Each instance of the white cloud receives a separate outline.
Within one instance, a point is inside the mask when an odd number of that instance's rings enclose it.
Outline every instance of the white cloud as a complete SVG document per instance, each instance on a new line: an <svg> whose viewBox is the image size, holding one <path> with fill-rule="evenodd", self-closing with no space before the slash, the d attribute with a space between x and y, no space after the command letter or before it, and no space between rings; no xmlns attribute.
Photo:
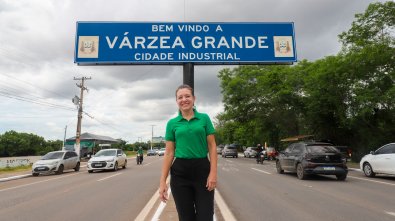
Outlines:
<svg viewBox="0 0 395 221"><path fill-rule="evenodd" d="M79 96L80 92L73 77L93 77L84 84L90 91L84 94L84 111L94 118L84 115L81 131L120 138L134 143L140 136L145 141L151 139L151 129L154 124L154 136L164 136L166 120L178 113L174 94L177 86L182 84L182 66L78 66L73 63L76 25L76 21L149 21L208 22L295 22L295 28L298 59L314 60L338 53L340 46L337 35L349 28L354 18L354 14L363 12L369 3L374 2L369 0L332 1L320 0L301 0L297 1L285 0L268 1L254 0L247 1L235 0L212 0L192 1L170 0L134 1L120 0L116 1L96 0L75 1L29 0L0 0L0 133L11 130L32 133L42 136L46 139L58 139L63 140L64 130L67 124L67 137L75 136L77 111L71 100L75 95ZM195 66L195 92L198 110L209 114L212 118L223 110L217 72L226 66ZM49 107L55 104L65 109Z"/></svg>

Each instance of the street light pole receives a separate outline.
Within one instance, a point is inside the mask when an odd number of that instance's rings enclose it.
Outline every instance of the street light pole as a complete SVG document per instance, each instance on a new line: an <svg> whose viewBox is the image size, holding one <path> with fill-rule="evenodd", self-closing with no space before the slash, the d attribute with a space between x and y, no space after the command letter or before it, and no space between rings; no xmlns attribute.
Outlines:
<svg viewBox="0 0 395 221"><path fill-rule="evenodd" d="M64 137L63 142L62 149L64 149L65 145L66 138L67 126L68 125L65 126Z"/></svg>
<svg viewBox="0 0 395 221"><path fill-rule="evenodd" d="M150 125L152 128L151 141L151 151L152 149L153 145L152 147L153 139L153 127L157 125Z"/></svg>

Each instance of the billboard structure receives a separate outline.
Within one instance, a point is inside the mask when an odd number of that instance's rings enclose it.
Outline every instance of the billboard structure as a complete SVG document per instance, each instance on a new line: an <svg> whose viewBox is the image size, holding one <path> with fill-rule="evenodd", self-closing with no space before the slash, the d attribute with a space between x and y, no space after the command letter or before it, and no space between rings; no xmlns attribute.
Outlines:
<svg viewBox="0 0 395 221"><path fill-rule="evenodd" d="M111 65L134 64L184 64L188 63L193 64L290 64L297 61L294 28L293 22L285 23L165 23L158 22L154 23L120 22L77 22L77 27L74 62L80 65Z"/></svg>

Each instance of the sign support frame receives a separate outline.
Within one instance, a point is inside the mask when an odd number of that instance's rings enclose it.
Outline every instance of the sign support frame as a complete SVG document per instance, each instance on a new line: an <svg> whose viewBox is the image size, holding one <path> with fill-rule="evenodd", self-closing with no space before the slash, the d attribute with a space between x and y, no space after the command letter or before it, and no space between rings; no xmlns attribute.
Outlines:
<svg viewBox="0 0 395 221"><path fill-rule="evenodd" d="M183 64L183 84L189 85L193 90L194 88L194 64L192 63L187 63Z"/></svg>

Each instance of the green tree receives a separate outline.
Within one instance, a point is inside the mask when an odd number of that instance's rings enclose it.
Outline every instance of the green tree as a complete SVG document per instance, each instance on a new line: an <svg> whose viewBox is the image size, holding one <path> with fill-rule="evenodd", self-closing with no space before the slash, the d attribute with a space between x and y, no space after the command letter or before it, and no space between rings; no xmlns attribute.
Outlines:
<svg viewBox="0 0 395 221"><path fill-rule="evenodd" d="M392 0L384 3L374 3L370 4L364 13L354 15L356 19L352 24L351 29L338 35L343 45L343 53L349 65L349 74L351 82L350 91L351 96L350 105L350 113L351 121L350 126L354 134L352 142L358 150L357 155L362 155L372 149L385 143L393 141L393 134L395 134L395 65L395 38L394 34L395 22L395 4Z"/></svg>
<svg viewBox="0 0 395 221"><path fill-rule="evenodd" d="M237 141L245 145L251 146L260 143L268 142L271 145L278 145L280 137L292 134L299 133L300 128L300 123L298 117L301 113L302 107L299 97L301 81L289 66L241 66L234 69L224 69L218 75L221 80L224 106L224 113L220 115L223 136L226 141L231 142Z"/></svg>
<svg viewBox="0 0 395 221"><path fill-rule="evenodd" d="M33 134L23 133L19 133L15 131L9 131L0 136L0 156L5 157L19 156L36 155L37 151L43 148L45 144L44 138Z"/></svg>

